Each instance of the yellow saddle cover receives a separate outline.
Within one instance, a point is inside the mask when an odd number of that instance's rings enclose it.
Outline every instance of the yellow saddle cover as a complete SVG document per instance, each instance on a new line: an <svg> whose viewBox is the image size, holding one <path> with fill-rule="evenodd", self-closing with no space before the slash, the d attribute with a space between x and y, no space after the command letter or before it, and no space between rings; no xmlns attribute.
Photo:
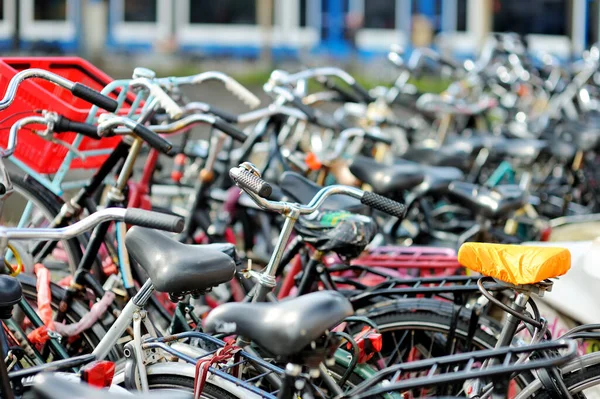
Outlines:
<svg viewBox="0 0 600 399"><path fill-rule="evenodd" d="M458 262L469 269L511 284L518 285L532 284L565 274L571 267L571 256L568 249L556 247L542 247L478 243L465 243L459 248Z"/></svg>

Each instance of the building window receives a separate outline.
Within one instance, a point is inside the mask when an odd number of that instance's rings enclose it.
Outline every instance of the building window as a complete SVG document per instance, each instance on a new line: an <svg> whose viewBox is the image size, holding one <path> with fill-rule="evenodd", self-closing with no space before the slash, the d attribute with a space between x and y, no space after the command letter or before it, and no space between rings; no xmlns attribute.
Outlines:
<svg viewBox="0 0 600 399"><path fill-rule="evenodd" d="M190 2L190 22L196 24L241 24L250 25L256 24L256 2L251 0L194 0Z"/></svg>
<svg viewBox="0 0 600 399"><path fill-rule="evenodd" d="M432 25L434 33L438 33L441 29L442 13L442 0L412 0L412 15L421 15L426 17Z"/></svg>
<svg viewBox="0 0 600 399"><path fill-rule="evenodd" d="M459 31L466 31L467 25L467 0L457 0L457 7L456 11L457 21L456 30Z"/></svg>
<svg viewBox="0 0 600 399"><path fill-rule="evenodd" d="M364 12L364 27L371 29L395 29L396 1L384 0L371 0L365 1Z"/></svg>
<svg viewBox="0 0 600 399"><path fill-rule="evenodd" d="M157 22L157 0L124 0L124 22Z"/></svg>
<svg viewBox="0 0 600 399"><path fill-rule="evenodd" d="M300 19L299 23L300 27L306 27L307 25L307 0L301 0L299 1L300 11L300 16L299 14Z"/></svg>
<svg viewBox="0 0 600 399"><path fill-rule="evenodd" d="M599 2L597 0L589 2L587 14L587 21L586 42L588 47L594 43L598 42L599 38L599 22L598 15L600 6Z"/></svg>
<svg viewBox="0 0 600 399"><path fill-rule="evenodd" d="M48 21L54 21L58 20L62 21L66 20L67 16L67 0L34 0L34 16L35 20Z"/></svg>
<svg viewBox="0 0 600 399"><path fill-rule="evenodd" d="M569 0L528 0L526 6L522 0L494 0L493 11L493 30L497 32L515 32L521 34L568 35L568 24L567 20L570 14Z"/></svg>

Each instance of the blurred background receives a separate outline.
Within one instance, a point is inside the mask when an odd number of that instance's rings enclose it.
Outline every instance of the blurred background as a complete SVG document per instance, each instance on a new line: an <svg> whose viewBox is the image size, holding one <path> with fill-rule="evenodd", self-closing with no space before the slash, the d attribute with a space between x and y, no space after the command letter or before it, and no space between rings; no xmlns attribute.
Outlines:
<svg viewBox="0 0 600 399"><path fill-rule="evenodd" d="M585 48L600 39L600 0L217 0L0 0L0 45L4 55L25 54L75 54L83 56L116 77L129 74L134 65L143 65L167 73L196 72L213 66L236 75L257 75L256 80L261 81L262 73L282 64L300 62L305 65L343 64L359 75L369 68L385 63L385 53L391 44L402 45L408 52L413 47L430 46L456 57L466 58L476 54L479 46L489 32L515 32L527 35L531 50L549 52L563 59L578 57Z"/></svg>

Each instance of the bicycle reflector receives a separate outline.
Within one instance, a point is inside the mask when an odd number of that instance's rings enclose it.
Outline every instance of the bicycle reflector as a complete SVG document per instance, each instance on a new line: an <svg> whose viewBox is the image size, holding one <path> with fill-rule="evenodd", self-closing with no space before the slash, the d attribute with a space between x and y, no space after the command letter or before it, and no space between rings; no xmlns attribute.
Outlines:
<svg viewBox="0 0 600 399"><path fill-rule="evenodd" d="M372 358L374 354L380 352L382 348L382 335L373 328L366 326L360 332L354 335L354 340L359 348L359 352L358 363L365 363ZM352 350L352 345L348 342L347 348Z"/></svg>
<svg viewBox="0 0 600 399"><path fill-rule="evenodd" d="M540 241L545 242L551 241L550 240L550 239L552 232L552 228L549 226L542 229L540 235Z"/></svg>
<svg viewBox="0 0 600 399"><path fill-rule="evenodd" d="M110 361L96 361L84 366L81 370L81 379L90 385L99 388L109 387L112 383L115 370L115 363Z"/></svg>

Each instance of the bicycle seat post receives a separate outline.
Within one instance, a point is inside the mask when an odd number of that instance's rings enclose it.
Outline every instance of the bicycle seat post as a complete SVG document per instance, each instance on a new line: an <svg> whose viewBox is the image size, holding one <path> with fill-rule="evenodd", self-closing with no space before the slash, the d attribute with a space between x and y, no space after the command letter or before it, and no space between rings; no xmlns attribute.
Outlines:
<svg viewBox="0 0 600 399"><path fill-rule="evenodd" d="M275 276L277 272L279 265L287 244L288 243L295 224L300 215L300 211L297 206L290 204L289 209L284 215L285 221L270 260L264 271L259 274L258 279L258 286L252 301L255 302L264 302L268 293L272 291L276 284Z"/></svg>

